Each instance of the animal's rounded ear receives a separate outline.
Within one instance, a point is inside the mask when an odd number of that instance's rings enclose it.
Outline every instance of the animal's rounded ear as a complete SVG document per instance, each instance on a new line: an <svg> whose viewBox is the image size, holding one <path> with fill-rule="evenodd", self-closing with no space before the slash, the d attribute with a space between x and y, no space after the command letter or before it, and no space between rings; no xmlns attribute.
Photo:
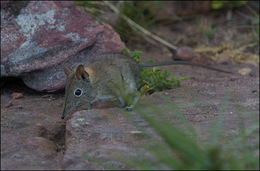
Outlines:
<svg viewBox="0 0 260 171"><path fill-rule="evenodd" d="M83 65L79 65L76 70L76 75L77 79L85 79L89 77L89 75L85 70Z"/></svg>
<svg viewBox="0 0 260 171"><path fill-rule="evenodd" d="M73 72L72 69L67 66L64 66L64 71L67 77Z"/></svg>

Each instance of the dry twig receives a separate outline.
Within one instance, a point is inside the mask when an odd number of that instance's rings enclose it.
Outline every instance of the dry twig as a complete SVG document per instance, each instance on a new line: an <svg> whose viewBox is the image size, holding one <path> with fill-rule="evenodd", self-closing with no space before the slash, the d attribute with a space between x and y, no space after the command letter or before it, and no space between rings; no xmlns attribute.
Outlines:
<svg viewBox="0 0 260 171"><path fill-rule="evenodd" d="M177 47L173 45L165 40L156 35L155 35L149 31L139 25L132 20L128 17L120 13L120 12L114 5L107 1L104 1L105 4L114 12L127 22L134 30L138 31L151 38L173 50L177 50Z"/></svg>

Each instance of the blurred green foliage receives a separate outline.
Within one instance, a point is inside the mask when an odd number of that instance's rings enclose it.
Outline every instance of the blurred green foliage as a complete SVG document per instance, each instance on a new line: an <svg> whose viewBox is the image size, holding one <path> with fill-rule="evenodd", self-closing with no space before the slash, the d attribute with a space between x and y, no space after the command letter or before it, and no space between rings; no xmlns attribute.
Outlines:
<svg viewBox="0 0 260 171"><path fill-rule="evenodd" d="M200 139L200 144L192 138L182 129L175 126L167 120L163 118L164 115L162 111L172 111L177 115L184 116L177 105L172 104L166 99L165 105L159 107L154 104L149 103L149 107L141 106L136 106L136 113L149 123L149 124L164 141L160 142L142 129L146 137L150 138L149 140L150 144L145 144L144 146L152 155L157 160L151 160L151 157L140 154L140 156L133 158L134 157L122 156L118 157L118 159L135 169L146 169L150 170L155 169L170 169L185 170L189 169L200 170L236 170L259 169L259 155L253 153L259 151L259 145L253 146L250 140L252 136L259 139L259 121L257 121L247 128L246 129L244 119L240 117L239 112L244 112L244 109L238 109L237 115L240 121L240 129L234 137L235 138L229 137L229 143L225 142L227 140L225 136L220 134L222 128L222 124L225 111L227 110L228 104L227 98L225 98L221 107L220 115L209 131L212 134L207 144ZM162 114L159 118L158 114ZM192 126L188 122L188 126ZM132 116L126 115L130 118Z"/></svg>
<svg viewBox="0 0 260 171"><path fill-rule="evenodd" d="M123 1L120 7L120 13L128 17L136 23L143 27L144 28L149 28L149 27L157 22L155 15L158 10L163 7L164 3L165 2L155 1L151 1L148 3L144 1ZM130 41L128 40L133 39L138 36L137 32L132 28L121 18L119 18L115 25L115 29L120 35L121 39L125 42ZM153 3L153 10L149 10L149 8Z"/></svg>
<svg viewBox="0 0 260 171"><path fill-rule="evenodd" d="M102 1L75 1L75 5L76 5L82 8L91 15L94 19L99 20L98 17L101 14L106 12L102 9L105 7L103 7L104 5Z"/></svg>
<svg viewBox="0 0 260 171"><path fill-rule="evenodd" d="M212 8L215 9L220 9L226 6L229 8L232 8L241 6L247 4L247 1L244 0L240 1L236 1L230 0L226 1L218 0L214 0L212 1L211 2Z"/></svg>
<svg viewBox="0 0 260 171"><path fill-rule="evenodd" d="M238 122L238 129L234 130L223 130L224 114L229 110L228 93L222 100L223 103L220 107L219 115L211 125L208 130L204 130L209 134L209 138L206 138L206 141L201 139L197 134L190 135L191 131L197 132L195 129L182 113L179 105L169 103L169 99L162 97L159 99L163 101L160 106L154 104L150 101L145 101L145 104L137 105L135 109L135 113L148 123L150 128L152 128L160 138L159 140L154 134L151 134L151 130L139 125L139 122L134 115L129 115L129 112L125 112L124 114L136 127L141 133L142 139L137 143L140 145L132 147L137 151L133 151L136 155L122 153L120 150L111 152L111 156L110 157L125 164L129 168L136 170L211 170L259 170L259 118L249 125L246 126L243 116L255 116L246 107L238 106L233 115L236 115ZM108 162L102 159L93 157L83 153L82 157L90 162L98 164L106 169L121 169L115 167L112 162ZM172 117L181 119L182 124L187 124L181 128L179 123L175 124L171 123L172 118L168 118L171 116L164 115L167 111L172 113ZM192 129L185 130L188 126Z"/></svg>
<svg viewBox="0 0 260 171"><path fill-rule="evenodd" d="M154 67L150 70L151 69L141 68L140 71L140 78L139 82L141 90L141 94L148 93L146 92L151 93L173 88L179 87L182 80L186 80L189 78L187 77L178 77L174 75L176 74L172 74L172 77L169 80L169 76L171 75L167 70L161 70L157 68L159 67ZM140 63L140 59L143 52L139 51L128 51L125 47L122 52L125 55L130 57L136 61L138 63ZM148 60L145 62L153 62L152 60Z"/></svg>
<svg viewBox="0 0 260 171"><path fill-rule="evenodd" d="M165 2L157 1L152 1L148 2L142 1L121 1L123 2L118 2L120 13L128 17L135 22L145 28L147 28L157 22L157 19L154 17L156 13L159 9L163 7L164 3ZM104 14L109 11L105 5L102 1L75 1L76 5L81 7L82 8L87 12L91 14L91 15L95 20L100 21L103 19L99 18L100 14ZM116 22L114 26L113 26L115 30L120 36L123 41L126 42L139 36L136 31L127 24L123 19L119 17Z"/></svg>

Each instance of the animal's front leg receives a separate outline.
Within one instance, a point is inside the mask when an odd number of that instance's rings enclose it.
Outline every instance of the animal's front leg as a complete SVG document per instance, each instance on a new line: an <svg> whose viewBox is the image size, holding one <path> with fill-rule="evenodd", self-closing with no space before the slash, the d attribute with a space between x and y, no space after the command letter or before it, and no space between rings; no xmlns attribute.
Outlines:
<svg viewBox="0 0 260 171"><path fill-rule="evenodd" d="M125 109L129 111L133 110L133 109L137 103L140 97L140 93L137 91L135 94L134 99L132 103L133 104L129 104L131 105L125 107Z"/></svg>
<svg viewBox="0 0 260 171"><path fill-rule="evenodd" d="M120 107L123 107L121 108L125 107L126 103L125 105L125 102L122 97L118 97L118 98L120 102Z"/></svg>

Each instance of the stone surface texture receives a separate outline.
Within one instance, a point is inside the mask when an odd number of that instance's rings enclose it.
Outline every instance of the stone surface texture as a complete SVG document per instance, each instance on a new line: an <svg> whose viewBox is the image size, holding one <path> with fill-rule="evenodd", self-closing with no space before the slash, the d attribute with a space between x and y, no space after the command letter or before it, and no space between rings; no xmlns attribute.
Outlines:
<svg viewBox="0 0 260 171"><path fill-rule="evenodd" d="M26 1L24 2L16 1L1 2L1 77L6 77L10 76L21 77L27 86L38 91L45 91L52 92L64 88L66 80L65 74L63 70L64 65L67 65L74 69L77 65L87 63L91 58L95 58L97 54L108 52L121 52L124 45L120 39L119 35L110 28L99 24L92 19L90 15L84 12L80 8L75 6L73 2L65 1Z"/></svg>

